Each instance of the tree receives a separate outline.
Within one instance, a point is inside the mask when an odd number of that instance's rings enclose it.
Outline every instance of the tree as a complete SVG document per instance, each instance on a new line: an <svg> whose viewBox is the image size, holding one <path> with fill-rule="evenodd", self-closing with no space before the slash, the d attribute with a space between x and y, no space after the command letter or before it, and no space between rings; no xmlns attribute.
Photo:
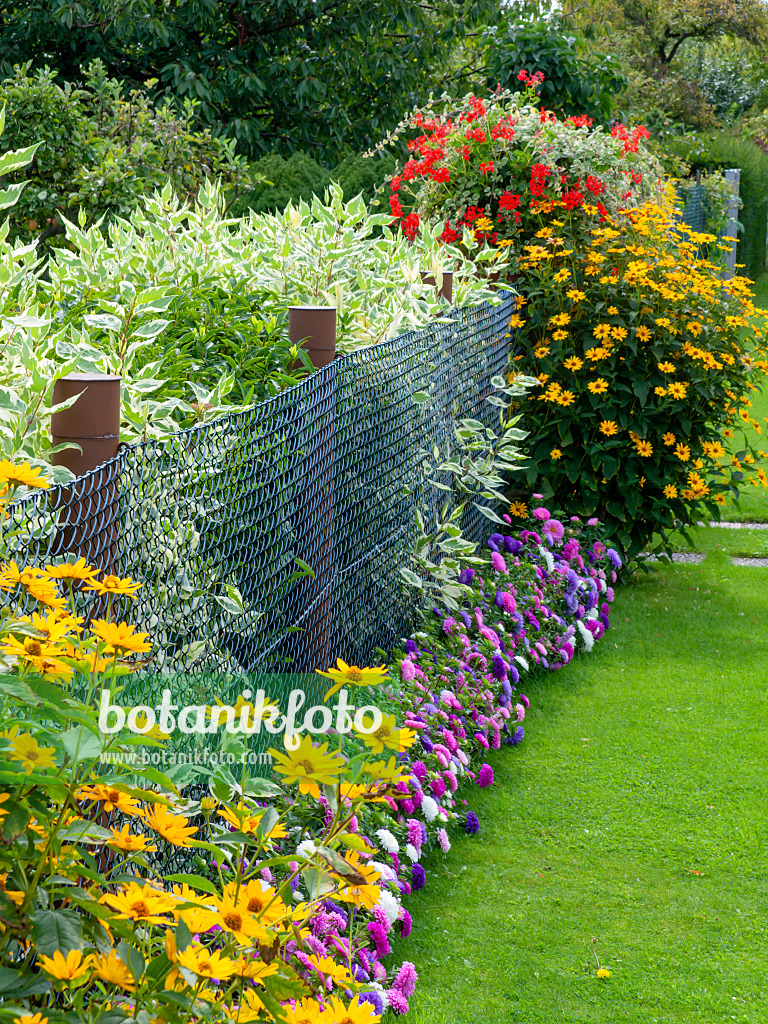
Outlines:
<svg viewBox="0 0 768 1024"><path fill-rule="evenodd" d="M215 132L234 136L241 151L255 157L271 151L292 152L301 148L332 164L345 152L366 147L377 140L411 108L445 83L447 59L458 38L501 17L499 0L229 0L198 0L182 3L169 0L9 0L0 12L0 62L10 74L12 65L33 59L57 68L65 79L79 81L85 66L95 57L103 61L108 75L135 89L150 81L156 95L197 101L200 121Z"/></svg>
<svg viewBox="0 0 768 1024"><path fill-rule="evenodd" d="M43 68L30 75L28 65L17 68L15 75L0 83L0 106L6 105L6 124L0 131L0 148L9 145L29 145L36 151L30 167L11 176L12 183L28 180L28 185L11 212L10 223L12 237L47 242L64 234L62 215L75 220L82 208L88 220L127 215L146 194L169 180L181 196L194 197L205 177L219 177L230 187L233 200L239 190L250 188L253 178L244 159L234 154L234 141L211 136L210 131L194 129L194 104L188 99L178 112L165 105L156 107L141 88L122 98L120 82L106 77L103 65L97 60L84 69L82 87L56 82L56 73Z"/></svg>

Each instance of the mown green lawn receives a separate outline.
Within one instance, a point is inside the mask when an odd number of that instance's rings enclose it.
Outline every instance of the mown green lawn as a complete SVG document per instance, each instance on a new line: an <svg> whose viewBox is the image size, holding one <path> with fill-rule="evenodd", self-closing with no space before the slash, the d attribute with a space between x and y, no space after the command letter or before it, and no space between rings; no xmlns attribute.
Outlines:
<svg viewBox="0 0 768 1024"><path fill-rule="evenodd" d="M395 947L395 958L413 960L421 976L409 1019L414 1024L712 1024L767 1024L768 1008L768 568L732 566L731 555L768 556L768 531L707 528L693 532L694 547L707 555L699 566L660 564L618 589L610 630L593 654L532 684L524 744L490 755L498 785L468 794L482 821L479 836L456 835L451 853L432 857L425 889L409 898L414 933ZM768 491L751 487L738 506L730 502L722 518L768 523ZM754 401L753 416L768 416L768 390ZM757 282L757 302L768 308L768 275ZM609 980L598 979L592 940L601 964L612 972Z"/></svg>
<svg viewBox="0 0 768 1024"><path fill-rule="evenodd" d="M499 785L470 795L482 821L478 837L457 837L449 855L432 858L426 888L410 899L414 933L396 947L395 956L413 961L421 975L410 1018L414 1024L486 1024L566 1022L570 1024L768 1022L768 887L765 852L768 829L768 779L765 736L768 719L768 569L733 568L714 545L702 566L663 566L617 591L612 627L595 653L531 686L526 741L491 757ZM592 938L602 965L613 973L606 982L597 978Z"/></svg>

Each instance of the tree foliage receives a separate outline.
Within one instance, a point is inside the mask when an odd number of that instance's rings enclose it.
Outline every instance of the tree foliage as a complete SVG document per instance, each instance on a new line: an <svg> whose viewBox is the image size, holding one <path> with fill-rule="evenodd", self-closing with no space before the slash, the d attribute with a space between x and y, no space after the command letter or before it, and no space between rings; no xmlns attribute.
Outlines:
<svg viewBox="0 0 768 1024"><path fill-rule="evenodd" d="M0 14L0 63L7 67L41 56L67 79L77 81L91 59L103 60L107 73L135 89L150 81L156 94L197 101L200 121L237 139L239 150L252 156L303 149L334 164L345 150L362 149L376 140L432 89L440 89L448 52L466 32L502 17L495 0L281 0L169 3L161 0L37 0L33 4L11 0Z"/></svg>
<svg viewBox="0 0 768 1024"><path fill-rule="evenodd" d="M14 76L0 83L0 102L7 105L5 130L0 130L0 146L38 144L32 166L11 176L12 183L28 179L28 185L11 213L11 233L16 237L46 241L64 234L62 217L75 218L82 208L88 220L127 214L145 195L169 180L180 194L192 199L207 176L221 177L234 191L250 187L251 177L244 159L235 155L233 141L212 136L209 130L198 131L194 123L195 104L188 99L179 112L166 105L156 106L144 90L136 89L123 99L119 82L106 76L103 64L97 60L84 69L82 88L67 82L57 84L56 73L43 68L31 74L28 65L17 68Z"/></svg>

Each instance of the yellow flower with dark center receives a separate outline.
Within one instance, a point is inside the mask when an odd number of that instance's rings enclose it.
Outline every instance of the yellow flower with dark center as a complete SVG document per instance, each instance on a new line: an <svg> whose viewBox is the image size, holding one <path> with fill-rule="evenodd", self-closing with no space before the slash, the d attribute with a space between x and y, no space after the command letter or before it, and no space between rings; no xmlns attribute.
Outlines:
<svg viewBox="0 0 768 1024"><path fill-rule="evenodd" d="M234 900L237 892L237 903L243 907L249 914L255 915L261 925L271 925L289 916L290 911L281 898L277 896L275 890L260 879L255 879L237 887L235 883L231 883L225 887L223 895L226 899Z"/></svg>
<svg viewBox="0 0 768 1024"><path fill-rule="evenodd" d="M720 458L726 455L725 447L719 442L705 442L702 446L704 453L711 458Z"/></svg>
<svg viewBox="0 0 768 1024"><path fill-rule="evenodd" d="M627 337L628 333L627 329L620 326L616 326L611 329L611 337L618 341L622 341Z"/></svg>
<svg viewBox="0 0 768 1024"><path fill-rule="evenodd" d="M56 767L55 756L55 748L40 747L36 737L28 733L21 733L12 739L10 750L5 752L12 760L19 761L28 775L38 770Z"/></svg>
<svg viewBox="0 0 768 1024"><path fill-rule="evenodd" d="M383 683L387 676L388 670L386 666L372 668L368 667L362 668L348 665L339 657L336 668L330 668L324 672L318 670L318 674L333 680L335 685L324 695L323 701L327 701L333 694L343 687L348 686L366 687Z"/></svg>
<svg viewBox="0 0 768 1024"><path fill-rule="evenodd" d="M135 626L124 623L115 623L95 618L90 625L91 633L106 645L105 649L107 653L121 652L144 653L151 651L153 644L145 642L149 633L135 633Z"/></svg>
<svg viewBox="0 0 768 1024"><path fill-rule="evenodd" d="M264 1020L263 1013L266 1009L265 1005L258 995L256 990L252 988L246 988L241 991L241 999L239 1005L230 1007L223 1005L226 1016L238 1024L250 1024L250 1022ZM289 1006L283 1006L282 1010L283 1014L289 1013L282 1018L288 1024L294 1024L290 1015L292 1012ZM321 1024L322 1018L317 1016L310 1018L306 1016L302 1018L310 1024Z"/></svg>
<svg viewBox="0 0 768 1024"><path fill-rule="evenodd" d="M90 566L86 565L84 557L74 562L64 562L57 565L50 565L46 566L45 573L48 578L57 580L75 582L73 581L93 582L95 570Z"/></svg>
<svg viewBox="0 0 768 1024"><path fill-rule="evenodd" d="M47 490L50 486L50 482L46 477L42 476L43 470L39 468L34 468L28 463L15 465L8 460L1 460L0 465L0 484L4 484L11 488L22 486Z"/></svg>
<svg viewBox="0 0 768 1024"><path fill-rule="evenodd" d="M593 394L603 394L609 390L609 384L604 378L598 378L594 381L588 383L588 390Z"/></svg>
<svg viewBox="0 0 768 1024"><path fill-rule="evenodd" d="M359 908L363 907L371 912L378 902L381 890L377 884L380 878L380 873L372 867L361 861L358 851L351 851L344 858L348 866L348 876L336 875L340 888L332 899L353 903Z"/></svg>
<svg viewBox="0 0 768 1024"><path fill-rule="evenodd" d="M666 388L658 386L653 389L655 394L661 397L666 396L667 392Z"/></svg>
<svg viewBox="0 0 768 1024"><path fill-rule="evenodd" d="M639 440L635 443L635 447L638 454L643 457L650 457L653 453L653 445L649 442L645 440Z"/></svg>
<svg viewBox="0 0 768 1024"><path fill-rule="evenodd" d="M590 361L597 362L605 358L609 355L609 350L604 347L595 347L587 349L585 355Z"/></svg>
<svg viewBox="0 0 768 1024"><path fill-rule="evenodd" d="M663 435L662 441L667 446L674 445L676 441L676 437L672 432L668 432Z"/></svg>
<svg viewBox="0 0 768 1024"><path fill-rule="evenodd" d="M610 316L614 316L618 315L619 311L617 307L613 306L609 306L607 309L607 314Z"/></svg>
<svg viewBox="0 0 768 1024"><path fill-rule="evenodd" d="M559 460L562 456L562 451L557 448L553 448L550 452L550 458L554 461Z"/></svg>
<svg viewBox="0 0 768 1024"><path fill-rule="evenodd" d="M580 370L584 364L583 360L576 356L572 356L565 360L563 365L568 369L575 371Z"/></svg>
<svg viewBox="0 0 768 1024"><path fill-rule="evenodd" d="M81 950L72 950L65 957L60 950L56 950L52 957L38 955L38 964L50 976L61 981L75 981L89 972L91 968L91 956L86 956L84 960Z"/></svg>
<svg viewBox="0 0 768 1024"><path fill-rule="evenodd" d="M285 1014L285 1024L324 1024L331 1021L342 1020L344 1017L328 1016L325 1009L321 1008L315 999L305 998L295 1004L294 1009L289 1006L282 1007ZM368 1024L377 1018L371 1018L369 1008L367 1017ZM347 1018L351 1020L355 1023L353 1018ZM326 1006L331 1005L326 1001ZM361 1018L364 1022L367 1018ZM239 1016L238 1021L243 1018Z"/></svg>
<svg viewBox="0 0 768 1024"><path fill-rule="evenodd" d="M550 353L550 349L547 345L537 347L534 351L535 358L543 358Z"/></svg>
<svg viewBox="0 0 768 1024"><path fill-rule="evenodd" d="M664 495L669 499L675 499L678 495L678 489L673 485L666 485L663 491Z"/></svg>
<svg viewBox="0 0 768 1024"><path fill-rule="evenodd" d="M196 826L189 826L189 819L182 815L174 815L168 808L161 804L156 804L152 809L145 812L145 820L150 827L170 843L178 847L189 847L190 839L197 831Z"/></svg>
<svg viewBox="0 0 768 1024"><path fill-rule="evenodd" d="M668 361L665 361L658 363L658 368L661 372L666 373L675 373L675 365Z"/></svg>
<svg viewBox="0 0 768 1024"><path fill-rule="evenodd" d="M685 462L689 461L691 451L689 446L682 443L677 443L675 447L675 453L677 457L681 461Z"/></svg>
<svg viewBox="0 0 768 1024"><path fill-rule="evenodd" d="M253 901L253 898L243 898L240 894L236 900L230 895L225 893L221 899L214 899L216 911L210 913L210 923L207 927L217 925L224 931L232 935L240 945L251 946L255 939L265 938L267 925L279 919L277 914L272 915L271 910L266 916L262 910L263 921L248 909L248 903ZM280 900L280 905L284 911L284 906Z"/></svg>
<svg viewBox="0 0 768 1024"><path fill-rule="evenodd" d="M559 327L565 327L570 322L571 318L569 314L562 312L551 317L549 322L554 326Z"/></svg>
<svg viewBox="0 0 768 1024"><path fill-rule="evenodd" d="M648 327L643 325L637 328L637 336L640 340L644 342L648 341L652 337L652 333Z"/></svg>
<svg viewBox="0 0 768 1024"><path fill-rule="evenodd" d="M103 595L110 596L126 596L136 599L136 593L142 584L134 581L129 578L122 578L112 575L106 575L100 580L95 580L84 589L89 590L93 590Z"/></svg>
<svg viewBox="0 0 768 1024"><path fill-rule="evenodd" d="M175 906L177 900L147 883L143 886L131 881L125 888L115 894L107 893L102 896L99 901L117 912L117 918L139 922L161 924L168 924L167 916Z"/></svg>
<svg viewBox="0 0 768 1024"><path fill-rule="evenodd" d="M597 339L602 341L611 336L611 324L599 324L593 329L593 334Z"/></svg>
<svg viewBox="0 0 768 1024"><path fill-rule="evenodd" d="M578 289L571 289L566 292L567 297L574 302L578 302L586 298L586 293Z"/></svg>
<svg viewBox="0 0 768 1024"><path fill-rule="evenodd" d="M558 283L561 283L567 280L570 277L570 273L567 269L563 268L553 275L553 280Z"/></svg>
<svg viewBox="0 0 768 1024"><path fill-rule="evenodd" d="M30 623L43 637L47 643L56 643L62 639L68 637L73 633L82 633L81 619L75 618L66 613L52 611L44 615L34 611L30 616L20 616L20 621Z"/></svg>
<svg viewBox="0 0 768 1024"><path fill-rule="evenodd" d="M395 716L383 714L381 724L372 732L366 732L355 730L356 734L370 747L373 753L382 753L386 747L400 753L414 744L417 738L416 731L406 728L398 728Z"/></svg>
<svg viewBox="0 0 768 1024"><path fill-rule="evenodd" d="M236 829L248 834L255 835L257 831L264 812L254 813L240 802L236 808L221 807L217 813ZM286 837L287 833L283 824L279 822L268 832L268 838L276 839Z"/></svg>
<svg viewBox="0 0 768 1024"><path fill-rule="evenodd" d="M668 386L667 391L669 396L675 399L682 399L686 397L687 389L687 384L679 382L671 382Z"/></svg>
<svg viewBox="0 0 768 1024"><path fill-rule="evenodd" d="M99 784L81 786L74 795L78 801L85 800L90 800L103 803L102 810L108 813L117 810L124 814L132 815L142 815L142 808L136 798L114 787Z"/></svg>
<svg viewBox="0 0 768 1024"><path fill-rule="evenodd" d="M111 849L119 850L126 853L139 852L157 852L157 846L153 845L145 835L132 834L129 830L129 826L127 824L118 829L114 827L110 828L113 838L107 841L106 845Z"/></svg>
<svg viewBox="0 0 768 1024"><path fill-rule="evenodd" d="M554 340L560 341L566 339L568 336L568 331L562 329L558 329L553 332L552 336Z"/></svg>
<svg viewBox="0 0 768 1024"><path fill-rule="evenodd" d="M567 407L575 403L575 395L572 391L563 389L560 393L556 400L560 406Z"/></svg>
<svg viewBox="0 0 768 1024"><path fill-rule="evenodd" d="M135 988L135 983L133 975L125 964L118 956L116 950L112 949L108 955L101 954L92 958L93 971L100 979L108 984L115 985L125 990L133 992Z"/></svg>
<svg viewBox="0 0 768 1024"><path fill-rule="evenodd" d="M599 427L600 432L607 436L612 436L618 434L618 428L615 421L607 420L602 420Z"/></svg>
<svg viewBox="0 0 768 1024"><path fill-rule="evenodd" d="M183 951L178 954L177 963L199 977L221 980L225 980L231 977L235 971L235 962L217 950L212 952L204 947L191 944Z"/></svg>
<svg viewBox="0 0 768 1024"><path fill-rule="evenodd" d="M336 752L328 753L328 743L313 745L310 734L304 734L296 749L280 753L273 749L268 750L273 759L272 769L283 775L285 784L299 783L299 792L319 798L320 794L319 785L335 785L346 763L343 757Z"/></svg>
<svg viewBox="0 0 768 1024"><path fill-rule="evenodd" d="M509 515L512 516L522 518L526 517L528 513L528 509L526 504L522 502L517 501L512 503L509 508Z"/></svg>

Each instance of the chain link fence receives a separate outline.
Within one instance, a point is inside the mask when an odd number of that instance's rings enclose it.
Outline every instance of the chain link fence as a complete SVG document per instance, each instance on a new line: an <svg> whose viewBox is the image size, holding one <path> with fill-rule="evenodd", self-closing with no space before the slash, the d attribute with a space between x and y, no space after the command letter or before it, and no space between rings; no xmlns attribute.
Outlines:
<svg viewBox="0 0 768 1024"><path fill-rule="evenodd" d="M415 510L431 521L447 495L427 482L422 469L423 453L437 443L443 454L451 445L457 420L471 418L492 425L491 377L505 371L513 295L498 304L451 312L450 319L340 358L294 387L250 409L161 440L123 448L117 457L68 486L37 493L10 508L11 557L19 564L45 564L68 555L82 556L100 572L132 577L143 584L136 601L120 598L114 612L150 634L156 650L149 668L129 678L121 703L154 706L167 686L178 705L232 701L242 690L243 674L293 676L329 666L338 656L358 666L375 663L377 648L390 648L411 626L414 598L402 585L398 569L407 564L415 533ZM481 542L489 523L475 508L468 508L463 525L466 537ZM81 592L76 597L81 613L92 617L104 612L103 599ZM319 699L324 680L313 677Z"/></svg>

